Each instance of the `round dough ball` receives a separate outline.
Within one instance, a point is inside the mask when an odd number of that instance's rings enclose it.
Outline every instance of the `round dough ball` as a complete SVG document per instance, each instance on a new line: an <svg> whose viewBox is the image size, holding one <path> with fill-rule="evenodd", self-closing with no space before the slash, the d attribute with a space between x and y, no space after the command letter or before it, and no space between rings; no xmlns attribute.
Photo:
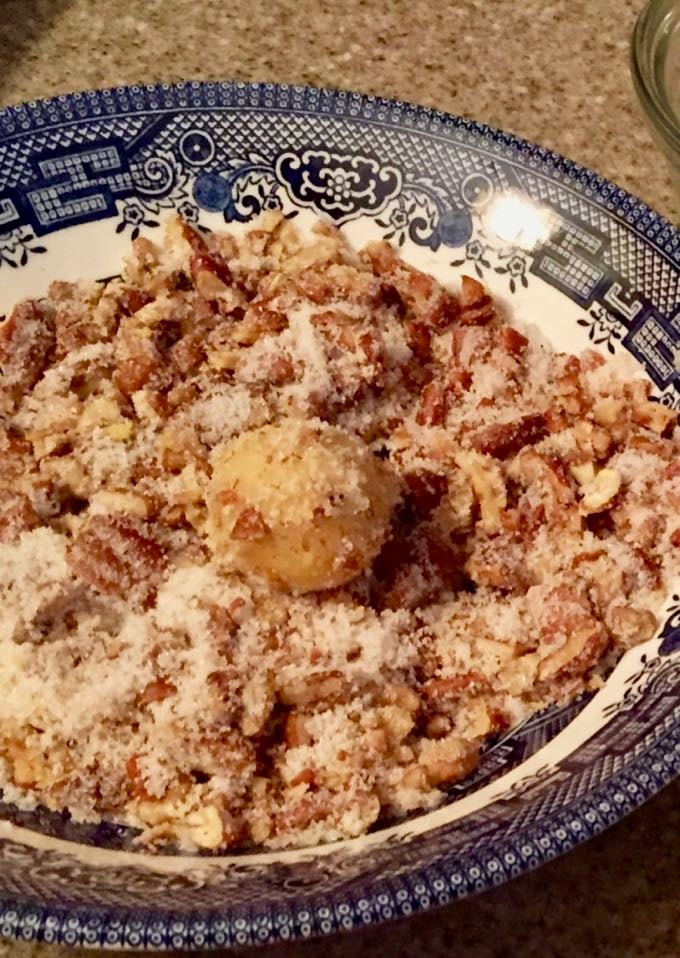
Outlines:
<svg viewBox="0 0 680 958"><path fill-rule="evenodd" d="M208 499L208 537L212 550L234 569L262 574L274 583L301 592L325 589L348 582L369 566L387 536L392 509L399 496L399 481L389 466L375 457L361 440L338 428L319 421L309 422L290 419L244 433L226 445L216 454Z"/></svg>

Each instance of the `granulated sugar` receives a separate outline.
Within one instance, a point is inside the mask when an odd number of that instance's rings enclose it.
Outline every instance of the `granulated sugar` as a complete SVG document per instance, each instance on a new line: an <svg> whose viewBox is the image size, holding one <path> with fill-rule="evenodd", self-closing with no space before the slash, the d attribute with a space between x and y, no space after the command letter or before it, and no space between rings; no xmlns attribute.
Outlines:
<svg viewBox="0 0 680 958"><path fill-rule="evenodd" d="M239 238L196 232L174 219L161 242L135 241L123 278L104 285L54 283L46 300L21 303L0 327L3 420L0 429L0 775L6 796L27 807L36 802L86 820L110 819L138 827L141 844L213 849L313 844L361 834L378 821L442 802L448 786L473 771L483 744L536 710L594 687L625 649L654 635L659 604L680 563L680 442L675 413L652 401L635 371L589 352L578 358L555 354L523 315L515 328L501 319L486 291L474 279L451 276L450 292L401 261L385 243L356 253L326 224L305 239L279 214L268 214Z"/></svg>

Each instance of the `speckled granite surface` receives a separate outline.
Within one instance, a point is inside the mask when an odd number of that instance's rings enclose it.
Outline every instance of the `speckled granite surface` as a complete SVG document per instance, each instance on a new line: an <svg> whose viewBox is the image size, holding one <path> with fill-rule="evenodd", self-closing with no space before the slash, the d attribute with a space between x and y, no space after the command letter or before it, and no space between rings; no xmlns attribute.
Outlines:
<svg viewBox="0 0 680 958"><path fill-rule="evenodd" d="M0 104L92 87L155 80L238 78L336 86L405 99L482 120L539 142L589 166L635 193L675 221L680 220L680 200L673 197L666 167L646 128L629 79L628 48L633 24L644 0L374 0L346 0L333 4L310 0L203 0L199 4L189 0L4 0L0 5Z"/></svg>
<svg viewBox="0 0 680 958"><path fill-rule="evenodd" d="M406 99L479 119L539 142L589 166L627 188L674 221L680 223L680 198L673 195L666 167L645 126L629 80L628 41L641 0L352 0L328 5L306 0L144 0L0 0L0 105L89 87L160 80L234 78L329 85ZM680 783L676 782L643 808L598 839L530 875L476 898L389 928L370 930L350 937L267 950L271 958L355 958L363 955L509 957L679 958L680 954ZM0 943L0 956L65 958L67 951Z"/></svg>

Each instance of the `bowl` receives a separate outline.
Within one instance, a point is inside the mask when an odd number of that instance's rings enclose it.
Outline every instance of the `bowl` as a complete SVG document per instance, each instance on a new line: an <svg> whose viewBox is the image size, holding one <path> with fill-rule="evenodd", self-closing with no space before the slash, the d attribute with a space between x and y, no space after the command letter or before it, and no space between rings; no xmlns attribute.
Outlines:
<svg viewBox="0 0 680 958"><path fill-rule="evenodd" d="M648 121L655 136L668 158L675 187L680 193L680 3L676 0L650 0L636 22L631 47L631 71L636 91Z"/></svg>
<svg viewBox="0 0 680 958"><path fill-rule="evenodd" d="M589 346L606 355L629 353L643 365L662 404L680 406L680 382L673 355L680 344L680 233L643 203L594 173L542 148L473 122L398 102L344 92L267 84L213 83L121 87L59 97L0 110L0 312L22 296L43 294L51 280L114 276L132 237L155 230L172 209L207 227L247 222L264 209L310 210L328 217L355 243L386 237L414 265L432 272L455 268L481 278L509 311L533 318L555 346L576 351ZM311 849L215 855L143 854L135 850L128 830L114 823L81 824L41 808L21 811L7 802L0 808L0 935L72 945L160 949L220 948L325 935L405 916L484 890L538 866L597 834L651 796L680 771L680 588L668 593L657 636L627 652L598 692L532 717L488 746L475 773L452 788L447 804L348 841Z"/></svg>

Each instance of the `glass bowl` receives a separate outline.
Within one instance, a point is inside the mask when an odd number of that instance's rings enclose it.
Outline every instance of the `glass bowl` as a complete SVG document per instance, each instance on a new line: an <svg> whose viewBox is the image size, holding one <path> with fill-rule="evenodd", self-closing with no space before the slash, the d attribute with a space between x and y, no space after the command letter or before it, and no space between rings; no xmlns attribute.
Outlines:
<svg viewBox="0 0 680 958"><path fill-rule="evenodd" d="M631 49L631 67L634 84L641 103L652 130L669 160L676 190L680 193L680 0L650 0L636 22Z"/></svg>

